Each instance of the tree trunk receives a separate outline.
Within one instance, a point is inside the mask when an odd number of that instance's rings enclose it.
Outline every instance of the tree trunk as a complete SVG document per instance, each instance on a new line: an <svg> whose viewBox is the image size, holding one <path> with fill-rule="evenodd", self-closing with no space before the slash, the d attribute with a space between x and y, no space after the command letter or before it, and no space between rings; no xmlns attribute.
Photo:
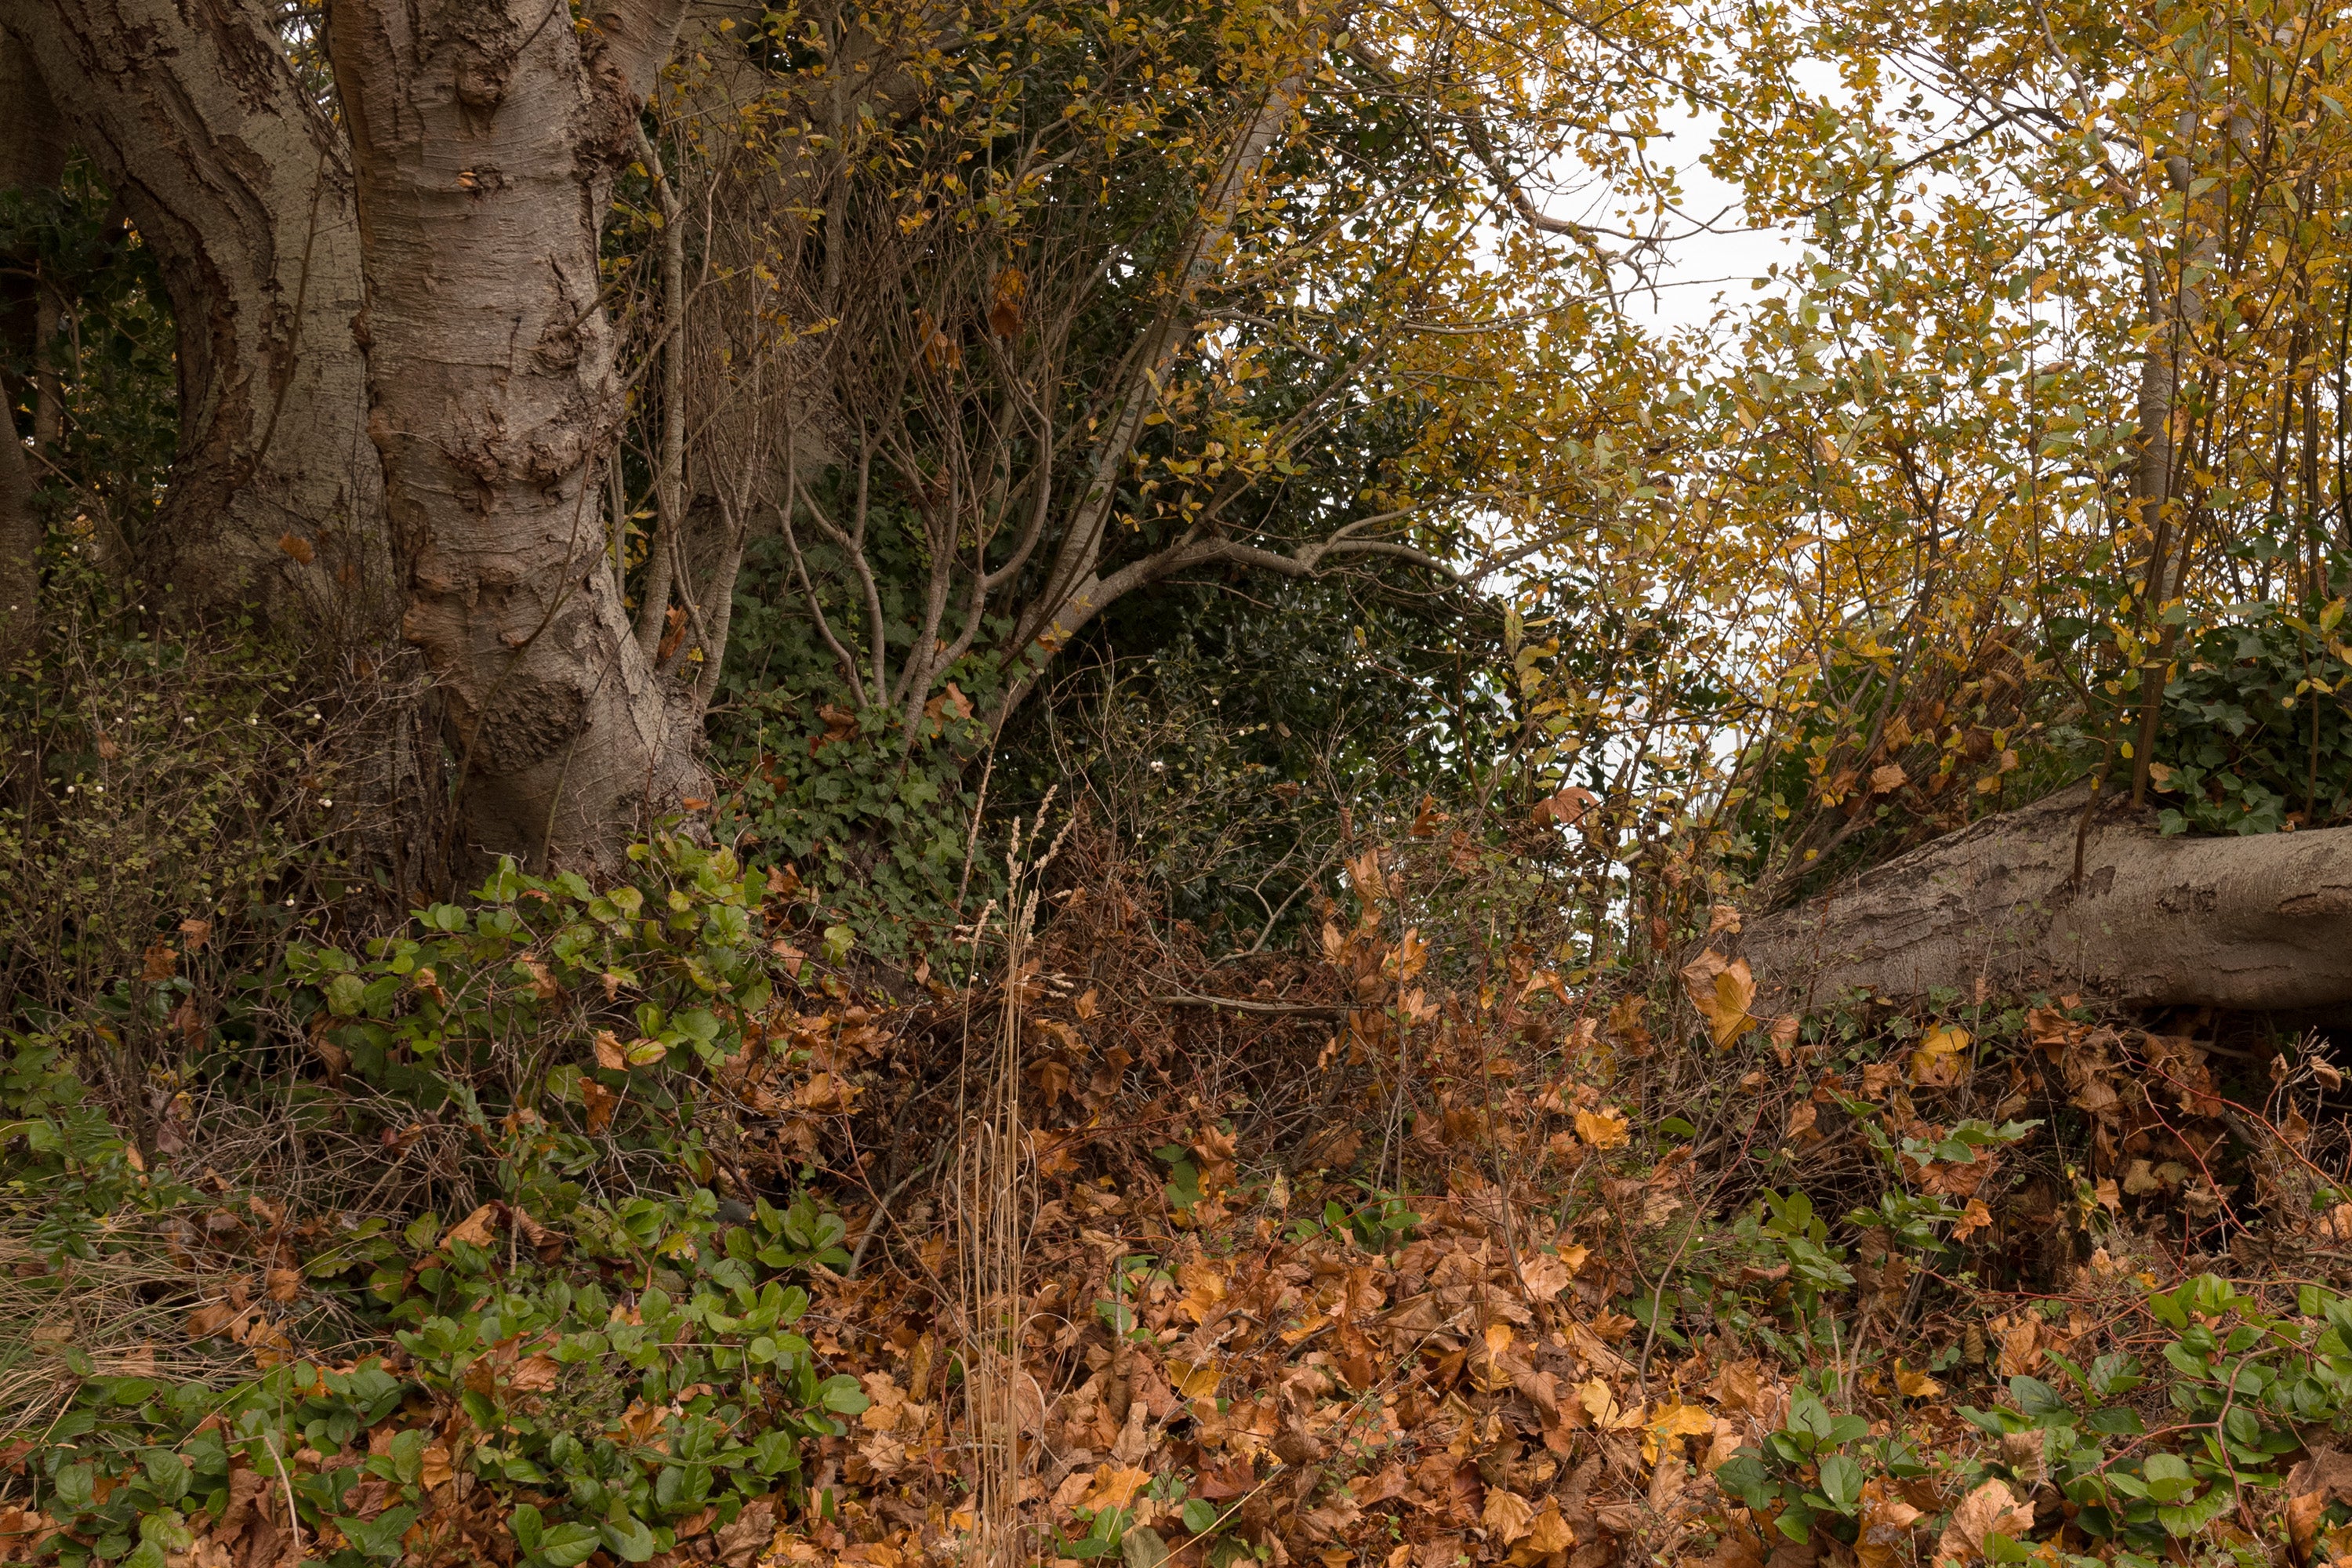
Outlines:
<svg viewBox="0 0 2352 1568"><path fill-rule="evenodd" d="M166 500L155 518L124 521L145 576L196 612L257 605L275 626L324 632L346 642L368 641L389 628L391 571L381 511L381 470L365 441L365 384L352 331L361 278L349 174L338 130L302 88L262 6L252 0L222 0L197 9L167 0L11 0L0 12L4 45L35 65L79 143L93 159L160 262L178 328L181 437Z"/></svg>
<svg viewBox="0 0 2352 1568"><path fill-rule="evenodd" d="M1972 1001L1979 994L2082 992L2127 1005L2205 1005L2269 1013L2334 1008L2352 1004L2352 827L2229 838L2160 837L2146 815L2118 801L2103 806L2084 832L2088 784L2078 784L2040 803L1983 821L1870 870L1806 903L1749 920L1738 946L1759 982L1758 1010L1819 1007L1858 987L1890 1000L1916 1001L1941 988ZM2075 879L2077 834L2082 830L2081 879Z"/></svg>
<svg viewBox="0 0 2352 1568"><path fill-rule="evenodd" d="M600 473L624 408L611 330L601 307L597 239L614 171L635 153L637 110L672 41L683 0L614 0L577 25L535 0L333 0L329 39L356 168L372 434L382 457L392 527L407 579L404 635L422 647L436 678L458 763L457 827L476 850L610 870L646 809L669 805L697 779L689 705L674 701L634 638L605 546Z"/></svg>

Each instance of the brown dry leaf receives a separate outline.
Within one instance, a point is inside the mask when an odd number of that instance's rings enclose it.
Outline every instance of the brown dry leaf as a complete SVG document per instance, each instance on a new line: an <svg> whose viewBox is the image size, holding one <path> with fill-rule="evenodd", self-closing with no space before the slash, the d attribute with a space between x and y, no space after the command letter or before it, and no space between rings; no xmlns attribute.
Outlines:
<svg viewBox="0 0 2352 1568"><path fill-rule="evenodd" d="M493 1238L493 1229L498 1216L496 1205L487 1204L480 1206L446 1234L446 1240L451 1242L463 1242L478 1247L489 1247Z"/></svg>
<svg viewBox="0 0 2352 1568"><path fill-rule="evenodd" d="M185 1321L184 1331L190 1339L208 1338L222 1332L236 1315L236 1310L226 1301L210 1303L193 1311Z"/></svg>
<svg viewBox="0 0 2352 1568"><path fill-rule="evenodd" d="M1865 1483L1863 1497L1863 1527L1854 1547L1855 1557L1862 1568L1889 1568L1899 1560L1913 1526L1923 1517L1922 1511L1901 1497L1886 1495L1884 1482L1876 1479Z"/></svg>
<svg viewBox="0 0 2352 1568"><path fill-rule="evenodd" d="M267 1271L266 1279L267 1293L269 1299L277 1302L287 1303L295 1300L299 1293L302 1280L302 1273L297 1269L273 1268Z"/></svg>
<svg viewBox="0 0 2352 1568"><path fill-rule="evenodd" d="M2002 1335L1998 1363L1999 1374L2004 1378L2032 1373L2041 1362L2040 1342L2042 1321L2037 1315L2028 1311Z"/></svg>
<svg viewBox="0 0 2352 1568"><path fill-rule="evenodd" d="M583 1080L581 1087L586 1115L586 1129L591 1134L601 1133L610 1125L621 1097L603 1085L593 1080Z"/></svg>
<svg viewBox="0 0 2352 1568"><path fill-rule="evenodd" d="M181 921L177 928L183 938L185 952L192 954L201 951L212 930L212 924L209 921L191 918Z"/></svg>
<svg viewBox="0 0 2352 1568"><path fill-rule="evenodd" d="M1490 1539L1507 1545L1529 1534L1536 1510L1526 1499L1498 1485L1488 1489L1480 1520Z"/></svg>
<svg viewBox="0 0 2352 1568"><path fill-rule="evenodd" d="M159 940L145 950L142 963L142 979L151 984L171 979L175 973L179 952L167 942Z"/></svg>
<svg viewBox="0 0 2352 1568"><path fill-rule="evenodd" d="M1623 1115L1612 1110L1578 1110L1573 1118L1578 1136L1588 1145L1596 1150L1605 1150L1626 1144L1630 1139L1628 1123Z"/></svg>
<svg viewBox="0 0 2352 1568"><path fill-rule="evenodd" d="M1741 914L1737 906L1725 902L1717 902L1710 906L1708 927L1706 935L1709 938L1725 931L1738 935L1741 931Z"/></svg>
<svg viewBox="0 0 2352 1568"><path fill-rule="evenodd" d="M1519 1272L1528 1298L1536 1302L1547 1302L1557 1297L1572 1282L1571 1268L1559 1257L1547 1253L1535 1253L1522 1258Z"/></svg>
<svg viewBox="0 0 2352 1568"><path fill-rule="evenodd" d="M454 1479L455 1472L450 1451L446 1445L436 1443L427 1446L421 1453L422 1467L419 1479L422 1485L429 1490L446 1485Z"/></svg>
<svg viewBox="0 0 2352 1568"><path fill-rule="evenodd" d="M1717 1403L1731 1411L1764 1414L1766 1395L1762 1384L1760 1365L1754 1360L1730 1363L1722 1367L1716 1379L1712 1392Z"/></svg>
<svg viewBox="0 0 2352 1568"><path fill-rule="evenodd" d="M1887 763L1875 768L1870 775L1871 791L1874 794L1890 794L1901 788L1909 782L1907 773L1899 763Z"/></svg>
<svg viewBox="0 0 2352 1568"><path fill-rule="evenodd" d="M2032 1528L2032 1508L2021 1506L2002 1481L1993 1479L1974 1489L1956 1508L1934 1551L1937 1562L1957 1561L1964 1564L1983 1557L1986 1536L1997 1531L2018 1539Z"/></svg>
<svg viewBox="0 0 2352 1568"><path fill-rule="evenodd" d="M1790 1110L1783 1141L1793 1143L1801 1139L1822 1137L1814 1130L1818 1116L1818 1107L1809 1100L1799 1104Z"/></svg>
<svg viewBox="0 0 2352 1568"><path fill-rule="evenodd" d="M1177 1280L1183 1292L1177 1304L1178 1310L1196 1323L1205 1323L1219 1313L1227 1293L1227 1280L1223 1273L1205 1260L1192 1260L1179 1266Z"/></svg>
<svg viewBox="0 0 2352 1568"><path fill-rule="evenodd" d="M517 1392L543 1393L554 1388L560 1375L560 1366L551 1357L542 1353L523 1358L516 1362L509 1374L509 1383Z"/></svg>
<svg viewBox="0 0 2352 1568"><path fill-rule="evenodd" d="M599 1067L607 1070L625 1070L627 1064L625 1047L612 1030L598 1030L593 1037L593 1043L595 1059Z"/></svg>
<svg viewBox="0 0 2352 1568"><path fill-rule="evenodd" d="M299 563L309 564L315 559L315 549L308 540L291 531L282 533L278 542L280 551Z"/></svg>
<svg viewBox="0 0 2352 1568"><path fill-rule="evenodd" d="M1971 1198L1960 1219L1954 1226L1951 1235L1953 1240L1964 1240L1979 1230L1989 1227L1993 1222L1993 1216L1982 1199Z"/></svg>

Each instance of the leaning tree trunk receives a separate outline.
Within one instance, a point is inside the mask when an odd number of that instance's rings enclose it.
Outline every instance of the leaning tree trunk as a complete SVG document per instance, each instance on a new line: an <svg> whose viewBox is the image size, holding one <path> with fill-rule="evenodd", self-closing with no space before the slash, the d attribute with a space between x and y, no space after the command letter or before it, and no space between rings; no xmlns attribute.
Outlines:
<svg viewBox="0 0 2352 1568"><path fill-rule="evenodd" d="M598 473L624 409L612 331L601 306L597 238L615 169L634 154L637 110L672 42L683 0L614 0L579 21L536 0L333 0L329 39L356 168L371 417L407 594L404 635L421 647L436 677L458 766L457 826L474 849L600 869L613 868L644 809L669 805L695 782L689 719L637 647L607 555Z"/></svg>
<svg viewBox="0 0 2352 1568"><path fill-rule="evenodd" d="M7 0L0 5L0 46L37 70L79 144L93 160L158 260L178 326L180 441L164 504L152 519L123 520L140 575L194 611L257 606L274 626L307 637L321 631L347 645L371 640L391 626L390 559L382 521L382 471L366 440L365 381L352 327L360 300L360 265L350 177L339 132L291 68L258 0L222 0L196 8L171 0Z"/></svg>
<svg viewBox="0 0 2352 1568"><path fill-rule="evenodd" d="M2161 837L2146 815L2118 802L2104 805L2084 830L2087 784L1980 823L1880 866L1803 904L1748 921L1738 952L1752 966L1766 1006L1818 1006L1856 988L1893 1000L1917 1000L1940 988L1968 996L2079 990L2130 1005L2210 1005L2248 1011L2330 1010L2352 1003L2352 827L2228 838Z"/></svg>

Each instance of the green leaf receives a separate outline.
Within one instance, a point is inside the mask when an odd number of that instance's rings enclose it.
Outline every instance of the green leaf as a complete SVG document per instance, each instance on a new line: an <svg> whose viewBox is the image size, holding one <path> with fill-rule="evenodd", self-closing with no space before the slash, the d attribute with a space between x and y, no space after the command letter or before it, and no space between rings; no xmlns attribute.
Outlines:
<svg viewBox="0 0 2352 1568"><path fill-rule="evenodd" d="M1819 1468L1822 1491L1840 1513L1852 1514L1859 1504L1865 1478L1861 1465L1850 1456L1835 1453L1822 1460Z"/></svg>
<svg viewBox="0 0 2352 1568"><path fill-rule="evenodd" d="M602 1538L618 1557L628 1563L642 1563L651 1559L656 1549L656 1543L650 1529L634 1517L625 1515L619 1521L607 1520L601 1526Z"/></svg>
<svg viewBox="0 0 2352 1568"><path fill-rule="evenodd" d="M573 1568L585 1562L597 1552L602 1539L597 1529L577 1521L560 1524L547 1531L541 1541L536 1555L551 1568Z"/></svg>
<svg viewBox="0 0 2352 1568"><path fill-rule="evenodd" d="M856 1378L845 1373L828 1378L819 1386L818 1398L823 1407L834 1413L843 1415L858 1415L869 1408L870 1401L864 1393Z"/></svg>
<svg viewBox="0 0 2352 1568"><path fill-rule="evenodd" d="M415 1521L418 1512L413 1508L403 1506L389 1510L373 1520L366 1521L348 1516L337 1516L333 1521L356 1549L369 1558L394 1560L402 1555L402 1538Z"/></svg>

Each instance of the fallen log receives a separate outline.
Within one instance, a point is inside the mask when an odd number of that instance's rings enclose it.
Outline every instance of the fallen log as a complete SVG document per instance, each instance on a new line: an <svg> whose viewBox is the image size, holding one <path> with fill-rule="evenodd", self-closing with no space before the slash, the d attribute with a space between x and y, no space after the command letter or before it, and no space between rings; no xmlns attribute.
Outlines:
<svg viewBox="0 0 2352 1568"><path fill-rule="evenodd" d="M2029 806L1984 820L1864 872L1803 903L1748 919L1735 952L1749 963L1761 992L1758 1005L1809 1009L1860 989L1891 1001L1917 1001L1940 989L1975 996L2078 992L2127 1006L2198 1005L2278 1013L2352 1007L2352 827L2233 837L2160 837L2151 813L2105 801L2086 825L2087 780Z"/></svg>

